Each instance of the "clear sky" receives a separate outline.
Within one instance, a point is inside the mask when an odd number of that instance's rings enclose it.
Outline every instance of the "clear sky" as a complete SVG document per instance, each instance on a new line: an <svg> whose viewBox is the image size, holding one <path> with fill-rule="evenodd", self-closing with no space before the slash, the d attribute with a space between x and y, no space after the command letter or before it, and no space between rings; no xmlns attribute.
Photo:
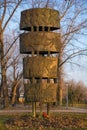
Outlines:
<svg viewBox="0 0 87 130"><path fill-rule="evenodd" d="M73 79L77 82L82 81L87 87L87 57L83 57L85 58L81 58L77 60L77 64L78 63L82 66L78 66L74 65L72 68L72 65L68 64L70 65L66 64L65 66L65 70L64 68L65 72L65 80L67 81L68 80L72 80Z"/></svg>

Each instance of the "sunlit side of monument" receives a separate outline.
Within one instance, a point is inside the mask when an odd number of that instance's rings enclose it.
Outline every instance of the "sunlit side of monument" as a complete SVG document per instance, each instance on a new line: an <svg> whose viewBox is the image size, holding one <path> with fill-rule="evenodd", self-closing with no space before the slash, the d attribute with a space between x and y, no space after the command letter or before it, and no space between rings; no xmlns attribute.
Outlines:
<svg viewBox="0 0 87 130"><path fill-rule="evenodd" d="M60 52L61 48L60 33L56 33L55 30L58 30L60 27L59 12L55 10L47 8L35 8L33 9L25 10L21 13L20 28L22 30L25 32L20 35L20 53L25 54L30 54L24 58L23 61L23 75L24 79L29 79L29 83L27 84L25 84L25 93L27 101L32 102L32 110L33 116L36 116L36 102L45 103L47 103L47 114L49 114L49 103L54 102L56 102L57 93L58 81L58 55Z"/></svg>

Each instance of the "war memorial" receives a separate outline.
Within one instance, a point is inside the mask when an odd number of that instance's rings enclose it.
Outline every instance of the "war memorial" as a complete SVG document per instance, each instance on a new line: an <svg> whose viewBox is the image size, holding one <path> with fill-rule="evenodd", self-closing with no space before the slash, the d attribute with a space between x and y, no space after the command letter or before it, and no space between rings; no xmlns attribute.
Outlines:
<svg viewBox="0 0 87 130"><path fill-rule="evenodd" d="M35 8L33 9L25 10L21 12L20 29L24 31L25 32L20 35L20 53L22 54L26 54L28 55L23 58L23 78L29 80L28 84L25 85L25 92L27 100L33 104L33 113L34 111L36 102L43 102L47 103L48 107L46 108L49 108L49 103L52 102L56 102L56 99L58 87L58 64L59 60L58 56L61 50L61 44L60 33L59 33L56 31L60 29L60 23L59 12L55 10L48 8Z"/></svg>

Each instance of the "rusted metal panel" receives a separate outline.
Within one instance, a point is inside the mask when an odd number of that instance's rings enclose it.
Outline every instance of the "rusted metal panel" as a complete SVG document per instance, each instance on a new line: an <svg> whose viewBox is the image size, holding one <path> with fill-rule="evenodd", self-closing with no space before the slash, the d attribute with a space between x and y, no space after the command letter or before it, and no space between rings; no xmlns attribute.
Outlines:
<svg viewBox="0 0 87 130"><path fill-rule="evenodd" d="M36 77L49 78L56 78L58 73L57 74L57 69L58 61L57 57L50 57L46 56L48 57L40 56L37 56L33 57L25 57L23 61L23 74L24 78L30 78L34 77L38 78Z"/></svg>
<svg viewBox="0 0 87 130"><path fill-rule="evenodd" d="M31 32L29 33L24 33L20 35L20 52L23 53L31 53L32 51L37 52L37 51L42 52L50 52L48 51L53 52L60 52L62 44L61 46L61 37L59 33L49 32Z"/></svg>
<svg viewBox="0 0 87 130"><path fill-rule="evenodd" d="M36 102L34 101L39 102L41 102L39 101L44 102L56 102L57 84L49 83L38 83L34 84L25 84L25 92L27 101L29 101L34 102L32 101Z"/></svg>
<svg viewBox="0 0 87 130"><path fill-rule="evenodd" d="M47 8L35 8L33 9L29 9L24 11L23 10L21 14L20 27L21 30L26 30L30 31L31 29L31 27L37 26L35 27L39 26L43 26L52 27L51 29L56 30L54 29L59 29L60 28L60 24L59 11Z"/></svg>
<svg viewBox="0 0 87 130"><path fill-rule="evenodd" d="M27 100L33 102L56 102L56 98L58 77L58 57L54 56L54 53L59 53L61 49L62 45L61 44L61 37L59 33L55 33L51 31L56 30L60 28L60 19L59 12L56 10L51 9L47 8L33 8L35 9L31 9L23 11L21 14L20 29L25 31L24 33L20 35L20 52L22 53L31 54L23 59L23 75L25 79L29 79L29 83L25 85L25 95Z"/></svg>

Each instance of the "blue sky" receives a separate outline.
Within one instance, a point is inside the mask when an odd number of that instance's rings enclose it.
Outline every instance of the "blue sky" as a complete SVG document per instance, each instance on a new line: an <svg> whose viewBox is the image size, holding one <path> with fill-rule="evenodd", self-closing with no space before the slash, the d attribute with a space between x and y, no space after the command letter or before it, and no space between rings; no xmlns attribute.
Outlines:
<svg viewBox="0 0 87 130"><path fill-rule="evenodd" d="M87 57L82 58L78 59L77 58L77 63L78 63L82 66L76 66L75 64L73 68L72 65L68 64L65 65L65 80L67 81L68 80L72 80L73 79L77 82L82 81L87 87Z"/></svg>

